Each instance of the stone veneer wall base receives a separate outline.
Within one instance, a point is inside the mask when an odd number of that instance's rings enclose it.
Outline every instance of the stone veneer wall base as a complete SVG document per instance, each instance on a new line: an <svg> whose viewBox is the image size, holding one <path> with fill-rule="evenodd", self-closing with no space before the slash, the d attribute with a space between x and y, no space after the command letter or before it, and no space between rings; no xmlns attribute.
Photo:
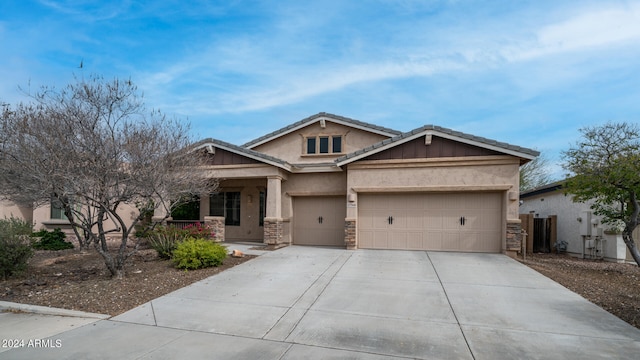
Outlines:
<svg viewBox="0 0 640 360"><path fill-rule="evenodd" d="M517 253L521 251L522 243L522 229L520 220L507 220L506 239L506 246L505 251L507 255L514 257Z"/></svg>
<svg viewBox="0 0 640 360"><path fill-rule="evenodd" d="M284 227L283 223L283 219L279 218L264 218L264 243L270 245L274 245L281 244L283 241Z"/></svg>
<svg viewBox="0 0 640 360"><path fill-rule="evenodd" d="M205 216L204 219L205 225L209 226L214 234L213 238L215 242L224 242L225 238L225 218L217 216Z"/></svg>

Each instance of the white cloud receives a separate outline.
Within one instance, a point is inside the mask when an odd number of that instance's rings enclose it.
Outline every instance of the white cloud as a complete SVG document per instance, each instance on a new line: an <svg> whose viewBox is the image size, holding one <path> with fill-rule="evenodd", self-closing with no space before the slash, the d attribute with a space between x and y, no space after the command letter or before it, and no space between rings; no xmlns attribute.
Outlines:
<svg viewBox="0 0 640 360"><path fill-rule="evenodd" d="M640 42L640 4L633 3L627 6L602 9L593 9L558 23L547 25L536 32L534 41L526 42L515 47L508 48L503 51L504 57L512 61L527 60L560 53L597 49L608 46L613 46L631 42Z"/></svg>
<svg viewBox="0 0 640 360"><path fill-rule="evenodd" d="M516 21L486 30L472 31L464 26L450 29L450 41L443 47L441 38L434 47L428 42L430 37L416 36L416 29L393 26L385 31L408 31L394 35L402 43L381 46L365 36L356 37L358 51L353 53L324 48L314 42L298 43L305 35L318 36L317 27L291 18L289 11L287 27L277 20L271 33L247 33L233 34L224 38L214 38L196 54L186 54L182 60L143 78L143 87L151 90L150 95L167 100L158 102L180 113L203 114L234 113L259 110L300 102L324 94L338 91L356 84L414 77L427 77L439 74L454 74L471 69L483 70L499 68L507 63L535 61L542 70L547 58L640 41L640 4L625 6L580 10L560 21L535 28L536 23L528 23L529 28L520 28L520 22ZM170 88L189 91L189 84L199 92L193 94L181 93L183 100L169 97ZM563 75L565 79L590 75L566 71ZM540 86L550 86L558 81L554 79L539 79ZM225 79L225 89L218 86L219 79ZM437 28L439 34L447 34L447 29ZM522 73L523 79L529 79L528 73ZM421 32L428 33L428 28L420 28ZM498 36L496 31L508 31ZM492 20L495 24L506 19ZM325 28L332 24L321 22Z"/></svg>

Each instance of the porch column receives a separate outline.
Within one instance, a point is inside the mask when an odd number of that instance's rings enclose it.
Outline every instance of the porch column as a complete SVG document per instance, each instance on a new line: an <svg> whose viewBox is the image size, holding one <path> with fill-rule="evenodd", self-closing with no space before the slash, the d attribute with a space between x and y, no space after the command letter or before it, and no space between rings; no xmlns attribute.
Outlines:
<svg viewBox="0 0 640 360"><path fill-rule="evenodd" d="M278 176L269 176L267 179L266 215L264 221L264 243L273 244L273 245L282 243L283 237L282 200L281 185L282 177Z"/></svg>
<svg viewBox="0 0 640 360"><path fill-rule="evenodd" d="M347 208L345 222L345 244L347 249L352 250L357 249L357 201L358 195L354 190L350 189L347 194Z"/></svg>

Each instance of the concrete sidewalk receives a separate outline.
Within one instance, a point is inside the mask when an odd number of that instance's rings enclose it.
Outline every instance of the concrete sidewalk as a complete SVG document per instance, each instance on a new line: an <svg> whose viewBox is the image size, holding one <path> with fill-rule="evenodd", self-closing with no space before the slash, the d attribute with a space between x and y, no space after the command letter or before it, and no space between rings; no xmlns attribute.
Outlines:
<svg viewBox="0 0 640 360"><path fill-rule="evenodd" d="M264 254L251 261L157 299L109 320L102 320L54 335L50 339L61 347L22 347L0 353L0 358L17 359L172 359L191 358L246 359L352 358L357 359L462 359L635 358L640 350L640 331L536 272L503 255L393 251L344 250L293 246Z"/></svg>

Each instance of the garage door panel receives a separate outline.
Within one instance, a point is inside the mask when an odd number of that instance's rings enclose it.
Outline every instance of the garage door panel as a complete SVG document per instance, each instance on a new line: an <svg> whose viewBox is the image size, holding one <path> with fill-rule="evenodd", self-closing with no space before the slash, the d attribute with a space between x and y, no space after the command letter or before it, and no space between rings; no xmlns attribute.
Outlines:
<svg viewBox="0 0 640 360"><path fill-rule="evenodd" d="M391 234L390 234L389 238L388 236L387 248L394 249L407 249L407 233L405 232L396 232Z"/></svg>
<svg viewBox="0 0 640 360"><path fill-rule="evenodd" d="M423 248L421 249L441 249L443 245L442 246L443 233L440 231L426 231L424 234Z"/></svg>
<svg viewBox="0 0 640 360"><path fill-rule="evenodd" d="M375 231L366 230L362 230L358 232L358 241L359 243L361 248L374 248L374 243L373 239L375 232Z"/></svg>
<svg viewBox="0 0 640 360"><path fill-rule="evenodd" d="M293 243L301 245L344 246L344 220L346 216L346 201L345 197L331 196L313 196L309 197L298 197L294 198L293 207L294 212L293 225Z"/></svg>
<svg viewBox="0 0 640 360"><path fill-rule="evenodd" d="M460 233L459 247L460 245L459 251L467 252L472 251L476 249L482 251L484 247L480 238L479 234L476 232L469 232L465 231Z"/></svg>
<svg viewBox="0 0 640 360"><path fill-rule="evenodd" d="M460 237L459 232L455 231L456 232L450 231L442 231L442 248L438 250L451 251L459 251L460 247L459 241Z"/></svg>
<svg viewBox="0 0 640 360"><path fill-rule="evenodd" d="M497 242L496 239L500 239L500 233L497 229L492 231L485 231L480 234L481 240L483 244L483 247L486 252L500 252L501 250L500 242Z"/></svg>
<svg viewBox="0 0 640 360"><path fill-rule="evenodd" d="M411 193L409 194L364 194L359 197L358 230L358 247L365 248L413 249L428 250L484 252L501 252L502 215L502 195L498 193ZM393 216L392 224L388 219Z"/></svg>
<svg viewBox="0 0 640 360"><path fill-rule="evenodd" d="M437 210L426 210L422 212L423 218L423 229L435 229L439 230L443 229L444 223L444 216L441 211Z"/></svg>
<svg viewBox="0 0 640 360"><path fill-rule="evenodd" d="M363 221L362 226L368 229L386 229L388 224L389 211L373 210L368 211L364 211Z"/></svg>
<svg viewBox="0 0 640 360"><path fill-rule="evenodd" d="M373 248L378 249L386 249L390 248L388 239L390 234L387 232L375 232L373 235Z"/></svg>
<svg viewBox="0 0 640 360"><path fill-rule="evenodd" d="M390 228L393 229L399 229L406 230L410 222L408 221L406 212L404 211L393 211L395 212L390 212L390 216L391 224ZM388 219L387 222L389 222Z"/></svg>
<svg viewBox="0 0 640 360"><path fill-rule="evenodd" d="M407 233L406 248L406 249L413 250L420 250L424 248L423 241L424 233L421 231L413 231Z"/></svg>
<svg viewBox="0 0 640 360"><path fill-rule="evenodd" d="M442 219L443 223L442 228L444 230L458 230L460 226L460 219L462 215L460 211L456 210L447 209L442 211Z"/></svg>

